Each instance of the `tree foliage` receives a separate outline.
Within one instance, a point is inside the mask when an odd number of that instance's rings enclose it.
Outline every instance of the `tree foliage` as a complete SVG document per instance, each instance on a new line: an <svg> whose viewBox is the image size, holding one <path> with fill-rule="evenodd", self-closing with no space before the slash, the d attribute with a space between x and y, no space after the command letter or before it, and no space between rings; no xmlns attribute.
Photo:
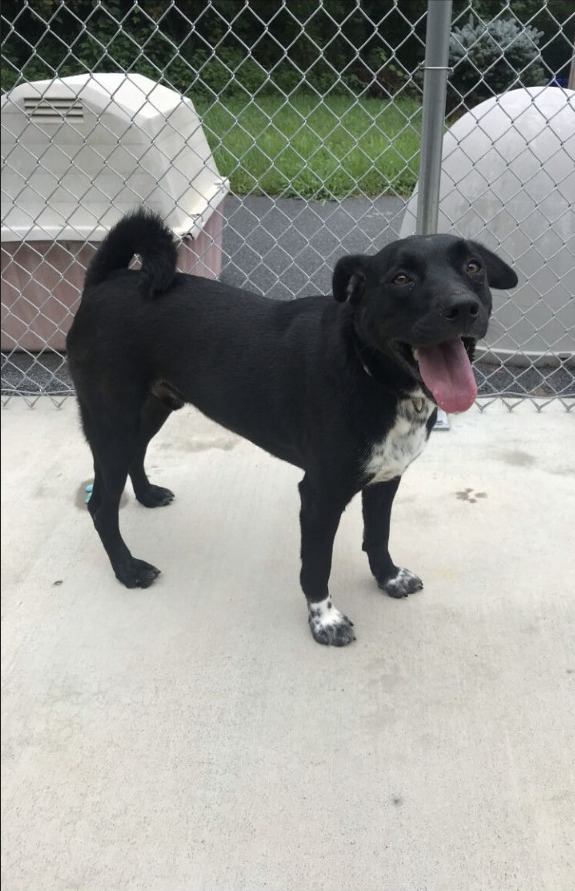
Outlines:
<svg viewBox="0 0 575 891"><path fill-rule="evenodd" d="M186 93L210 96L242 92L254 95L258 90L307 88L321 93L350 91L370 95L395 95L398 90L415 88L411 75L424 56L427 0L359 0L288 0L171 0L101 0L97 3L92 0L3 0L3 90L20 81L91 72L131 71L144 74ZM454 0L454 21L470 9L476 18L489 22L501 12L540 31L544 78L568 68L573 46L573 0L497 0Z"/></svg>

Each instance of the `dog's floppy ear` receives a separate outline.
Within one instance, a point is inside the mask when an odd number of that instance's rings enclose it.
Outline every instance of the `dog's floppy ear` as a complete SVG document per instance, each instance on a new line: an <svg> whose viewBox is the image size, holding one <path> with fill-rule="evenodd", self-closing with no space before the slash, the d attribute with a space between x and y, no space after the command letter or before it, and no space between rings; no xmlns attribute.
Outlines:
<svg viewBox="0 0 575 891"><path fill-rule="evenodd" d="M360 299L364 289L365 281L365 271L369 258L364 255L349 255L340 259L335 266L333 276L333 295L336 300L340 302L348 301L351 303L357 303Z"/></svg>
<svg viewBox="0 0 575 891"><path fill-rule="evenodd" d="M485 247L477 242L471 241L470 243L475 250L477 250L484 262L489 285L498 289L514 288L518 283L518 278L513 269L509 266L495 254Z"/></svg>

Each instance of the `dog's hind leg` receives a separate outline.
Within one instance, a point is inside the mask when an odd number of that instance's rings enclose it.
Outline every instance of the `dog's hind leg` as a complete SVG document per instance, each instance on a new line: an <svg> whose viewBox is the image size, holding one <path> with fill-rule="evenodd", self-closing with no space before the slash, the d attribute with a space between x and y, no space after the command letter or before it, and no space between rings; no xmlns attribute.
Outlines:
<svg viewBox="0 0 575 891"><path fill-rule="evenodd" d="M115 423L86 430L94 458L95 475L94 492L87 505L94 524L117 577L127 588L148 587L159 574L159 570L151 564L133 557L122 538L119 527L119 508L120 500L137 446L137 419L123 415L115 418Z"/></svg>
<svg viewBox="0 0 575 891"><path fill-rule="evenodd" d="M409 570L397 567L392 561L388 548L392 504L398 488L401 477L367 486L362 490L362 501L364 525L363 549L367 554L371 570L380 588L389 595L396 598L406 597L424 586L420 578Z"/></svg>
<svg viewBox="0 0 575 891"><path fill-rule="evenodd" d="M151 508L170 504L174 497L174 493L169 489L151 484L145 471L144 463L147 447L151 439L160 429L174 409L181 406L169 404L152 393L150 393L142 406L135 455L129 470L130 477L137 500L145 506Z"/></svg>
<svg viewBox="0 0 575 891"><path fill-rule="evenodd" d="M317 642L328 645L345 646L354 640L353 623L333 606L328 588L334 541L342 513L350 498L334 497L327 494L329 488L311 481L307 473L299 486L301 501L300 521L301 525L301 570L300 579L302 588L308 602L308 620L313 637Z"/></svg>
<svg viewBox="0 0 575 891"><path fill-rule="evenodd" d="M88 508L92 516L94 511L97 510L100 500L102 488L101 475L99 471L94 451L91 443L93 430L90 418L90 414L77 391L77 400L84 433L93 455L94 467L94 480L91 493L88 502Z"/></svg>

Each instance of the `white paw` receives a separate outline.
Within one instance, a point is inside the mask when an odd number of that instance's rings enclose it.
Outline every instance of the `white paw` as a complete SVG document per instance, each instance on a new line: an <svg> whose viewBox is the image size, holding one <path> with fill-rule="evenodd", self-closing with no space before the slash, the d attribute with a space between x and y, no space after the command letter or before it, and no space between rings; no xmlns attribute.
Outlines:
<svg viewBox="0 0 575 891"><path fill-rule="evenodd" d="M355 635L353 631L353 623L342 613L333 606L330 596L324 600L316 603L308 603L308 609L309 613L308 620L313 637L318 643L340 647L345 646L355 640Z"/></svg>
<svg viewBox="0 0 575 891"><path fill-rule="evenodd" d="M395 576L383 581L378 580L378 586L390 596L396 598L402 598L423 588L423 582L417 575L406 569L400 568Z"/></svg>

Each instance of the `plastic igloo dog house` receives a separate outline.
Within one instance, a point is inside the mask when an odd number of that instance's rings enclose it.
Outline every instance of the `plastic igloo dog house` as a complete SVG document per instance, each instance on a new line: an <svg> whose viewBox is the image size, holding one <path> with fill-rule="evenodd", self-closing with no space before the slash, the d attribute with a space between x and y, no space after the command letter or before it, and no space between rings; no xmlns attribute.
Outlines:
<svg viewBox="0 0 575 891"><path fill-rule="evenodd" d="M575 91L551 87L537 87L513 90L483 102L460 118L444 136L438 232L455 232L484 243L512 264L521 280L511 299L496 298L485 357L505 358L519 365L526 361L551 365L558 359L571 363L575 358ZM417 189L409 202L401 231L401 238L415 233Z"/></svg>
<svg viewBox="0 0 575 891"><path fill-rule="evenodd" d="M218 209L230 186L219 174L192 101L138 74L96 74L33 82L17 86L2 97L2 143L3 165L2 215L3 348L61 349L81 292L85 268L97 245L123 213L142 205L159 212L180 240L179 269L214 278L220 273L222 216Z"/></svg>

